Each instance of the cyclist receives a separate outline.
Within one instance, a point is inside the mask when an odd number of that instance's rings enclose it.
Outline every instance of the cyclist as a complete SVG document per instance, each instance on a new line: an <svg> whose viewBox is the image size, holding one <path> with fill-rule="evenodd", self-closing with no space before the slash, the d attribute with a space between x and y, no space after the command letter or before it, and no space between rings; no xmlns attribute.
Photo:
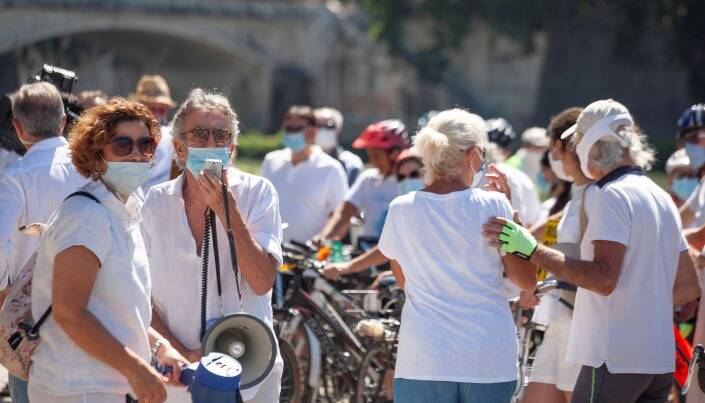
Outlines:
<svg viewBox="0 0 705 403"><path fill-rule="evenodd" d="M695 104L683 112L678 121L679 130L677 134L677 139L685 143L685 150L690 162L691 173L701 179L700 185L698 187L680 208L681 217L684 228L696 228L705 224L705 187L702 180L705 175L705 104Z"/></svg>
<svg viewBox="0 0 705 403"><path fill-rule="evenodd" d="M690 168L690 161L685 149L681 148L673 153L667 160L665 168L667 176L669 192L677 206L682 206L685 201L688 200L693 193L698 187L700 181L698 177L692 175Z"/></svg>
<svg viewBox="0 0 705 403"><path fill-rule="evenodd" d="M542 194L548 194L548 189L545 177L541 177L541 160L544 154L548 149L550 142L546 129L541 127L532 127L527 129L522 133L521 138L522 146L510 157L506 160L506 164L518 169L527 174L532 181L539 187Z"/></svg>
<svg viewBox="0 0 705 403"><path fill-rule="evenodd" d="M326 153L335 159L343 166L348 178L348 185L352 186L363 168L363 162L358 156L339 145L338 141L343 125L343 115L337 109L328 107L314 109L314 114L316 121L317 132L315 143L321 147Z"/></svg>
<svg viewBox="0 0 705 403"><path fill-rule="evenodd" d="M398 181L398 195L403 195L413 191L421 190L424 186L423 177L423 165L421 159L413 149L408 149L401 152L398 157L395 166L395 174ZM327 266L323 274L327 279L335 280L340 276L348 275L365 271L374 266L382 265L389 262L379 251L376 246L370 250L355 258L349 261L340 263L333 263ZM388 271L380 274L383 277L389 275Z"/></svg>
<svg viewBox="0 0 705 403"><path fill-rule="evenodd" d="M370 240L373 245L379 237L384 223L384 215L390 203L398 194L398 183L394 173L395 162L400 153L409 145L407 130L401 121L393 119L382 121L369 125L353 143L353 148L366 150L370 161L374 168L364 170L345 197L345 201L337 208L320 233L313 241L317 244L321 244L323 240L331 239L336 240L343 238L350 228L350 219L362 213L364 220L364 225L361 238Z"/></svg>
<svg viewBox="0 0 705 403"><path fill-rule="evenodd" d="M521 403L569 403L580 369L580 365L566 361L567 347L571 324L572 310L556 299L562 298L569 303L574 302L574 297L554 290L555 295L543 298L536 309L532 321L548 327L543 340L536 352L529 381ZM571 190L573 195L565 208L557 227L557 247L567 251L571 249L576 252L582 238L582 229L587 220L583 203L586 191L592 181L582 173L578 157L570 142L571 136L561 138L562 134L575 124L582 108L570 108L561 112L550 121L547 132L551 138L551 145L549 160L554 174L559 178L573 183ZM579 257L579 253L574 252L573 257Z"/></svg>

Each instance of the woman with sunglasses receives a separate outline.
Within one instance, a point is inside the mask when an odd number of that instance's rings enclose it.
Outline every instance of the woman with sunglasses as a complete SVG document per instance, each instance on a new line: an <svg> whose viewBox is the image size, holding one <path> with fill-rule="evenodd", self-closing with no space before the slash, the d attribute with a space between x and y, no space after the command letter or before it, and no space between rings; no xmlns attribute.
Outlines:
<svg viewBox="0 0 705 403"><path fill-rule="evenodd" d="M41 343L34 355L29 384L29 397L32 402L55 403L91 402L112 403L125 402L127 393L144 402L163 402L166 398L165 383L178 383L180 364L188 363L163 337L150 328L151 312L150 294L151 283L145 248L140 232L140 202L133 194L148 176L159 137L159 126L149 111L141 104L121 99L114 99L105 104L86 111L71 132L70 145L73 162L79 173L93 180L79 190L84 193L69 196L50 219L43 235L33 276L32 305L34 318L38 321L51 305L52 310L41 330ZM171 379L161 375L149 364L152 353L160 364L175 367Z"/></svg>
<svg viewBox="0 0 705 403"><path fill-rule="evenodd" d="M421 156L426 170L424 189L397 198L391 203L379 244L379 250L388 258L397 281L404 288L406 299L402 313L394 385L394 400L407 403L436 402L484 402L509 403L517 381L517 352L516 329L507 301L502 291L503 272L521 289L532 290L536 282L536 270L520 258L510 255L503 256L495 249L486 244L482 236L482 225L485 218L497 214L508 218L512 216L512 207L504 195L477 188L484 174L483 164L487 127L481 117L460 109L445 110L433 117L414 139L414 147Z"/></svg>

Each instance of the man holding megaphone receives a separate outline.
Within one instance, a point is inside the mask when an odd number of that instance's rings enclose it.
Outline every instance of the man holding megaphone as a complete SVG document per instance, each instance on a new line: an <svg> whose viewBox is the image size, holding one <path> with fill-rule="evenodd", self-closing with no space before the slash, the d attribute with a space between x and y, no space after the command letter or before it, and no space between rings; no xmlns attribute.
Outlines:
<svg viewBox="0 0 705 403"><path fill-rule="evenodd" d="M151 188L142 208L144 237L152 273L153 326L180 352L191 361L204 363L200 358L213 352L227 355L236 359L242 367L240 392L244 402L273 403L278 401L283 362L279 354L272 326L271 291L277 267L282 263L281 243L282 231L277 195L272 185L263 178L243 173L229 165L235 154L238 131L237 116L224 96L197 88L191 91L176 113L172 125L177 163L184 171L177 179ZM191 396L183 389L169 388L167 403L191 402Z"/></svg>

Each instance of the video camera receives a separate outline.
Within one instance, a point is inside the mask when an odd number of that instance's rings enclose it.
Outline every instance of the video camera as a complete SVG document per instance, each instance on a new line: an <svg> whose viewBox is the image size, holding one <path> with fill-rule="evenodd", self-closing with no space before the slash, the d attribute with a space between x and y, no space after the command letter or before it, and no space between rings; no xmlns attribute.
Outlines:
<svg viewBox="0 0 705 403"><path fill-rule="evenodd" d="M26 83L45 82L52 84L59 90L62 98L67 119L67 128L76 122L83 110L79 102L72 94L74 86L78 80L76 73L72 71L45 64L39 74L29 78ZM12 124L12 106L9 94L4 94L0 100L0 148L16 152L22 156L25 152L25 148L19 140Z"/></svg>

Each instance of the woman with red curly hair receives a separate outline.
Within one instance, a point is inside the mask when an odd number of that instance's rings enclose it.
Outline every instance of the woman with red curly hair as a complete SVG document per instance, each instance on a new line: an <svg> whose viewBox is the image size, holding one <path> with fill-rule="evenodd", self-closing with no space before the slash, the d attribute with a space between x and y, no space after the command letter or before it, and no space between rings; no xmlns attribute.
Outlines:
<svg viewBox="0 0 705 403"><path fill-rule="evenodd" d="M29 397L32 402L79 402L124 403L128 393L145 402L163 402L166 398L165 383L178 383L179 366L188 362L160 335L150 328L151 314L151 283L148 262L139 226L141 201L133 194L147 178L154 158L159 135L158 123L146 108L138 103L121 99L113 99L107 103L86 111L70 134L70 146L73 162L79 172L92 180L77 193L68 197L51 218L43 235L33 276L32 303L34 319L38 321L51 305L52 310L41 330L42 342L34 355L29 384ZM174 367L175 373L167 379L150 366L151 353L162 364Z"/></svg>

